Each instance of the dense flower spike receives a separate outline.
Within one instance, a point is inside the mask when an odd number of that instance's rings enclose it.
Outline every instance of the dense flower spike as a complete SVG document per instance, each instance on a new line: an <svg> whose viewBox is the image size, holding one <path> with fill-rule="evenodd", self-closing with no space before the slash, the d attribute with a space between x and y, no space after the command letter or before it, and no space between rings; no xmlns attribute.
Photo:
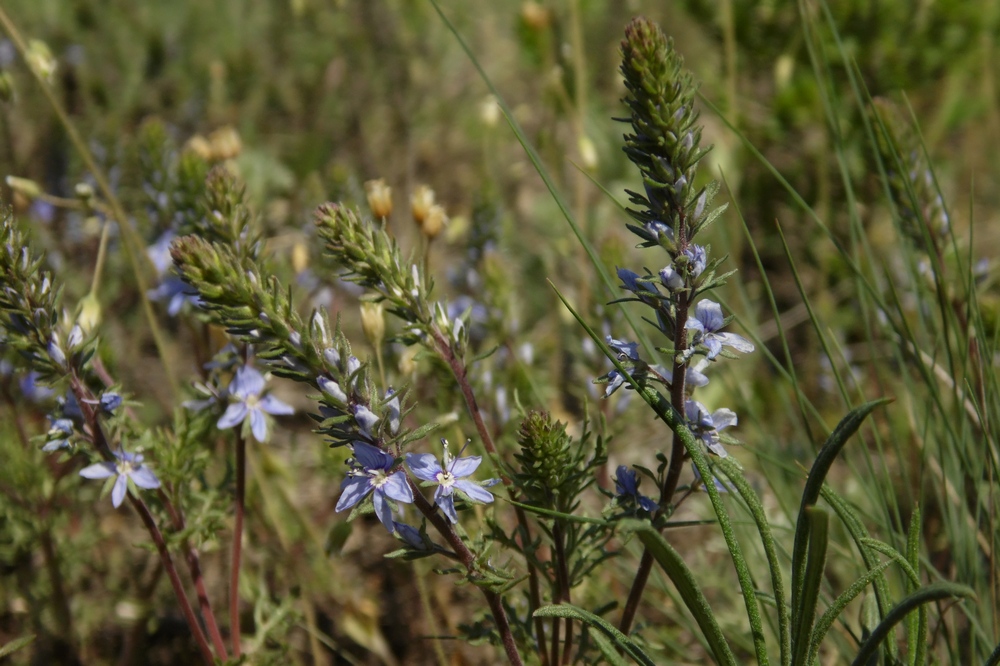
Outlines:
<svg viewBox="0 0 1000 666"><path fill-rule="evenodd" d="M116 509L122 504L128 488L129 480L138 487L144 489L155 489L160 487L160 483L149 467L143 464L143 456L139 454L132 454L122 450L112 452L117 460L113 462L108 461L93 464L81 470L80 475L89 479L103 479L118 475L112 490L112 504Z"/></svg>
<svg viewBox="0 0 1000 666"><path fill-rule="evenodd" d="M395 524L392 517L392 507L390 500L405 503L412 503L414 498L403 471L398 469L394 471L395 459L387 453L371 445L361 442L355 442L352 446L354 457L348 461L352 468L341 484L342 494L336 506L337 512L353 507L369 494L373 492L373 505L376 515L389 532L395 532Z"/></svg>

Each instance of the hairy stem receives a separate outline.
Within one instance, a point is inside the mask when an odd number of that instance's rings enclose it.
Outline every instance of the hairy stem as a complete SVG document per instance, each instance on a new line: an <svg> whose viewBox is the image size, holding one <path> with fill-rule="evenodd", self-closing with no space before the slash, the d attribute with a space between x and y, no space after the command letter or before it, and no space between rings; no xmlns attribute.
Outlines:
<svg viewBox="0 0 1000 666"><path fill-rule="evenodd" d="M471 577L478 569L475 556L444 516L431 505L411 478L406 477L414 496L414 505L438 531L455 553ZM487 601L503 643L509 662L515 666L523 666L510 624L503 606L501 595L488 589L480 587Z"/></svg>
<svg viewBox="0 0 1000 666"><path fill-rule="evenodd" d="M687 348L687 331L685 327L690 305L690 293L682 290L678 295L674 318L674 357L671 382L671 405L677 414L685 414L686 385L685 387L687 362L683 360L683 353ZM644 549L637 572L625 604L619 628L625 635L629 633L651 570L654 560L648 549ZM674 431L669 467L661 489L660 506L669 508L678 484L684 461L686 450L679 434ZM682 214L677 228L679 255L687 248L686 228Z"/></svg>
<svg viewBox="0 0 1000 666"><path fill-rule="evenodd" d="M241 433L237 433L236 450L236 474L234 530L232 548L232 555L230 575L230 594L229 603L231 640L235 658L241 658L239 598L239 577L241 565L242 540L245 505L246 462L246 442Z"/></svg>

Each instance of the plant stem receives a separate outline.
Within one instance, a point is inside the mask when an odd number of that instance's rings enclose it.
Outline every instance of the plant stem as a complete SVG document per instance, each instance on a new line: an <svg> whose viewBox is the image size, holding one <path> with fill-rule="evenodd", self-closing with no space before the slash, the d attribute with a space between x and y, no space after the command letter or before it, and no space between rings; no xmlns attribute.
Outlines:
<svg viewBox="0 0 1000 666"><path fill-rule="evenodd" d="M162 534L147 506L129 491L126 495L138 513L151 536L170 579L179 603L200 650L210 666L215 663L211 650L181 582ZM76 369L71 369L69 377L70 388L79 405L96 450L107 460L114 460L111 446L99 422L96 405L97 401L77 373ZM208 603L195 554L195 559L188 558L189 567L194 563L192 572L200 597L204 596L203 612ZM181 520L175 508L161 490L161 497L165 499L164 505L170 514L175 525ZM206 621L214 629L214 619L209 606L207 610ZM226 658L224 645L219 657ZM216 645L221 646L221 637Z"/></svg>
<svg viewBox="0 0 1000 666"><path fill-rule="evenodd" d="M465 399L467 410L472 418L493 467L506 487L511 499L516 499L512 490L512 481L499 466L499 454L491 434L485 423L473 389L468 380L468 372L463 360L456 355L449 342L447 336L440 331L435 324L429 328L434 342L434 348L449 367ZM525 512L519 507L515 507L515 514L522 533L523 544L528 545L531 541L529 525ZM537 586L537 573L529 558L525 558L530 580L534 581L533 592L531 602L534 607L529 610L533 613L540 603ZM546 662L545 647L544 622L538 618L535 622L536 639L543 664ZM553 644L558 642L557 636L552 636Z"/></svg>
<svg viewBox="0 0 1000 666"><path fill-rule="evenodd" d="M478 571L478 567L475 556L444 516L430 504L412 479L406 476L414 496L414 505L438 531L445 539L467 571L471 582ZM514 666L523 666L508 618L503 607L501 595L486 588L479 587L487 601L503 643L509 662Z"/></svg>
<svg viewBox="0 0 1000 666"><path fill-rule="evenodd" d="M148 508L142 500L130 493L126 493L128 498L143 522L152 538L179 602L183 613L195 639L204 661L208 666L212 666L216 663L210 647L194 612L161 533L154 520Z"/></svg>
<svg viewBox="0 0 1000 666"><path fill-rule="evenodd" d="M232 557L230 575L230 597L229 602L231 638L234 656L237 660L241 657L239 599L239 577L241 564L242 539L245 505L246 461L246 442L241 433L237 433L236 444L236 478L234 531L232 547Z"/></svg>
<svg viewBox="0 0 1000 666"><path fill-rule="evenodd" d="M686 325L690 303L690 291L680 291L677 296L677 302L674 315L674 357L671 382L671 405L677 414L685 414L687 362L683 360L683 353L687 348L687 332ZM648 549L644 549L637 572L625 604L618 629L627 635L630 630L652 567L654 559ZM672 441L672 449L668 471L661 489L660 507L669 507L678 484L684 461L686 450L679 433L674 431ZM687 247L688 243L683 214L677 225L678 254L682 254Z"/></svg>

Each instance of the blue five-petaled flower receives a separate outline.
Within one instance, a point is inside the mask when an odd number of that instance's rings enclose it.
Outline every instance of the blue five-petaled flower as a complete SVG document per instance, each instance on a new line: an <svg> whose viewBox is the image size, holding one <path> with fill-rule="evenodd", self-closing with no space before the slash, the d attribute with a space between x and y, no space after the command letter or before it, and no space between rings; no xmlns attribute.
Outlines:
<svg viewBox="0 0 1000 666"><path fill-rule="evenodd" d="M624 465L618 465L616 472L615 482L617 495L622 498L630 498L636 502L641 509L651 513L658 508L657 503L651 499L639 493L638 489L639 481L636 471Z"/></svg>
<svg viewBox="0 0 1000 666"><path fill-rule="evenodd" d="M138 488L149 489L155 489L160 487L160 483L149 467L143 464L143 456L139 454L133 454L123 451L113 451L116 461L111 461L96 463L81 470L79 475L91 479L102 479L117 475L112 492L112 502L114 507L118 508L124 500L130 479Z"/></svg>
<svg viewBox="0 0 1000 666"><path fill-rule="evenodd" d="M441 465L433 454L406 454L407 465L416 477L438 485L435 494L435 501L452 523L457 523L457 514L454 503L454 494L456 490L473 501L484 503L492 503L494 499L493 495L478 484L462 479L473 474L482 461L481 455L454 459L450 455L445 444L444 465Z"/></svg>
<svg viewBox="0 0 1000 666"><path fill-rule="evenodd" d="M268 434L267 421L264 414L285 415L294 413L294 408L271 395L261 396L266 384L264 377L260 372L250 366L242 366L237 370L236 375L229 387L229 395L237 400L231 403L216 425L221 429L233 427L249 419L253 436L260 442L265 442Z"/></svg>
<svg viewBox="0 0 1000 666"><path fill-rule="evenodd" d="M354 467L341 484L342 493L335 510L339 512L354 506L370 493L373 493L373 504L376 515L390 533L395 531L391 505L389 499L405 503L412 503L414 498L405 474L402 470L392 471L395 461L393 456L374 446L359 441L352 444L354 456L353 461Z"/></svg>
<svg viewBox="0 0 1000 666"><path fill-rule="evenodd" d="M694 317L688 317L685 327L696 332L689 352L693 352L694 347L699 344L705 345L708 349L707 356L709 360L714 359L722 350L723 346L728 346L740 352L747 353L754 351L754 345L740 335L729 332L718 332L726 324L720 304L703 298L696 306Z"/></svg>

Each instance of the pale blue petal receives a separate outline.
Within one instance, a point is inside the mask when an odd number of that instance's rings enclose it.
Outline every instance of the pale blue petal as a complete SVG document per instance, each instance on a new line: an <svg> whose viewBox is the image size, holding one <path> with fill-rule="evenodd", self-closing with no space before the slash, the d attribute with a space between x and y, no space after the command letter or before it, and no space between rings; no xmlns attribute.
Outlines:
<svg viewBox="0 0 1000 666"><path fill-rule="evenodd" d="M249 413L251 428L254 437L257 441L262 443L266 442L268 433L266 418L260 409L252 409Z"/></svg>
<svg viewBox="0 0 1000 666"><path fill-rule="evenodd" d="M426 481L437 481L437 475L443 471L437 459L433 454L427 453L420 454L406 453L406 464L417 478Z"/></svg>
<svg viewBox="0 0 1000 666"><path fill-rule="evenodd" d="M457 478L466 477L475 472L482 460L482 456L474 456L457 459L453 462L450 468L451 473Z"/></svg>
<svg viewBox="0 0 1000 666"><path fill-rule="evenodd" d="M493 502L494 498L492 494L478 485L469 481L460 480L455 482L455 487L471 499L478 502L487 504Z"/></svg>
<svg viewBox="0 0 1000 666"><path fill-rule="evenodd" d="M711 332L721 329L723 325L724 319L720 305L707 299L703 299L696 305L695 314L696 319L702 323L704 330Z"/></svg>
<svg viewBox="0 0 1000 666"><path fill-rule="evenodd" d="M750 353L754 351L755 347L749 340L737 334L727 332L718 334L714 337L718 338L722 345L729 346L742 353Z"/></svg>
<svg viewBox="0 0 1000 666"><path fill-rule="evenodd" d="M127 491L127 478L125 474L119 475L114 485L112 492L112 502L114 507L117 508L122 504Z"/></svg>
<svg viewBox="0 0 1000 666"><path fill-rule="evenodd" d="M716 430L720 430L727 427L736 425L738 421L737 415L732 410L725 408L714 411L711 418Z"/></svg>
<svg viewBox="0 0 1000 666"><path fill-rule="evenodd" d="M381 492L376 492L373 497L373 504L376 515L380 521L391 534L395 531L394 522L392 518L392 507Z"/></svg>
<svg viewBox="0 0 1000 666"><path fill-rule="evenodd" d="M219 429L231 428L241 423L246 417L248 410L246 404L242 402L233 403L228 406L226 411L216 424Z"/></svg>
<svg viewBox="0 0 1000 666"><path fill-rule="evenodd" d="M245 399L250 396L259 396L263 391L265 387L265 380L262 374L254 368L249 366L242 366L237 370L236 375L229 388L229 392L241 399Z"/></svg>
<svg viewBox="0 0 1000 666"><path fill-rule="evenodd" d="M117 474L117 470L115 464L110 462L101 462L89 466L83 469L79 472L80 476L90 479L100 479L109 477Z"/></svg>
<svg viewBox="0 0 1000 666"><path fill-rule="evenodd" d="M337 382L326 377L317 377L317 384L322 391L332 397L339 402L344 403L348 403L348 398Z"/></svg>
<svg viewBox="0 0 1000 666"><path fill-rule="evenodd" d="M412 491L407 481L406 476L402 471L398 471L389 476L387 480L381 488L381 491L386 495L399 502L408 503L412 503L414 499Z"/></svg>
<svg viewBox="0 0 1000 666"><path fill-rule="evenodd" d="M357 405L354 409L354 416L358 426L362 433L370 437L372 434L372 429L380 419L373 412L363 405Z"/></svg>
<svg viewBox="0 0 1000 666"><path fill-rule="evenodd" d="M344 479L341 485L342 493L334 510L338 512L354 506L370 492L372 488L369 477L363 476L352 476Z"/></svg>
<svg viewBox="0 0 1000 666"><path fill-rule="evenodd" d="M131 478L138 487L145 489L155 489L160 487L160 482L149 468L144 466L142 466L132 471Z"/></svg>
<svg viewBox="0 0 1000 666"><path fill-rule="evenodd" d="M263 412L274 415L289 415L294 414L294 408L281 400L269 394L259 401L259 407Z"/></svg>
<svg viewBox="0 0 1000 666"><path fill-rule="evenodd" d="M388 470L391 466L394 460L392 456L371 445L361 442L354 442L353 447L354 455L358 462L367 470Z"/></svg>
<svg viewBox="0 0 1000 666"><path fill-rule="evenodd" d="M458 519L456 510L454 504L454 498L449 494L437 499L437 505L452 523L457 523Z"/></svg>

